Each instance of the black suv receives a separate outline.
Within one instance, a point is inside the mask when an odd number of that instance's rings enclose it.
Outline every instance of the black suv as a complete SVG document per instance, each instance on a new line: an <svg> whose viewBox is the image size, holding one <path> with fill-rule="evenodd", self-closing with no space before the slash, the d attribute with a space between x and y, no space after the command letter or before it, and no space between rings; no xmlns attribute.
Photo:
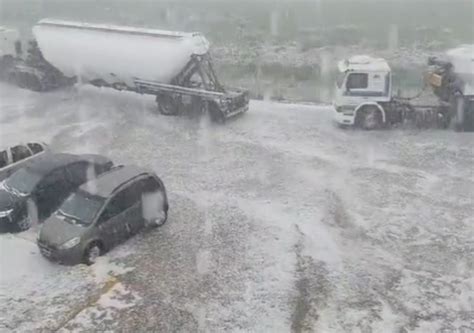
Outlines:
<svg viewBox="0 0 474 333"><path fill-rule="evenodd" d="M43 221L60 206L65 199L82 184L111 169L113 165L111 160L103 156L95 155L50 154L40 159L19 170L0 184L0 231L21 231L29 229L32 224Z"/></svg>
<svg viewBox="0 0 474 333"><path fill-rule="evenodd" d="M43 255L52 260L67 264L76 264L82 262L88 264L93 264L98 256L135 234L146 226L154 227L165 223L168 216L168 201L165 187L163 183L154 172L131 166L120 166L83 185L63 203L61 207L43 224L38 237L38 245Z"/></svg>

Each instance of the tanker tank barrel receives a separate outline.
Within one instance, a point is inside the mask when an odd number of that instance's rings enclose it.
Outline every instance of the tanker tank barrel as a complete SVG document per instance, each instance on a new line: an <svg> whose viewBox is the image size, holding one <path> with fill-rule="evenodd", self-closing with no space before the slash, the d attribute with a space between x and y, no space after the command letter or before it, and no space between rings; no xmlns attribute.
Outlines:
<svg viewBox="0 0 474 333"><path fill-rule="evenodd" d="M199 32L181 32L152 29L46 19L40 21L32 30L44 59L67 77L77 78L79 82L89 83L98 86L110 87L119 90L128 90L143 94L155 94L160 114L175 115L188 112L188 109L209 113L214 120L222 121L235 115L248 111L248 91L240 89L224 89L218 79L211 61L209 41ZM186 106L185 100L189 100L190 96L193 105Z"/></svg>

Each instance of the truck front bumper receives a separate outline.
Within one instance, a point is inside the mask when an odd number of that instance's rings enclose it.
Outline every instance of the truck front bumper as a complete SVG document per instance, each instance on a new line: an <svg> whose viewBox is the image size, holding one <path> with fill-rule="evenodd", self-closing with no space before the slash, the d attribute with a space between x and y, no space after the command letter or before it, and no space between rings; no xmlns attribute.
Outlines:
<svg viewBox="0 0 474 333"><path fill-rule="evenodd" d="M333 118L334 120L337 124L350 126L354 125L355 121L355 112L339 112L334 109L333 114Z"/></svg>

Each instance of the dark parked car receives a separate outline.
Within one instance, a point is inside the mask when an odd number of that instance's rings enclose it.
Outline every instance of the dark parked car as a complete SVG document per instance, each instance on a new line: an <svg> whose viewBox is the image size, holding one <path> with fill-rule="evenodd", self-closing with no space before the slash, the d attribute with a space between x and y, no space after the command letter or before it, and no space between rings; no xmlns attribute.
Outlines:
<svg viewBox="0 0 474 333"><path fill-rule="evenodd" d="M0 228L4 231L21 231L29 229L32 224L43 221L61 205L64 200L82 184L111 169L113 165L111 160L102 156L94 155L49 154L20 169L0 184Z"/></svg>
<svg viewBox="0 0 474 333"><path fill-rule="evenodd" d="M19 144L15 146L0 151L0 180L7 178L20 168L33 161L40 158L49 151L48 147L45 143L31 142L26 144Z"/></svg>
<svg viewBox="0 0 474 333"><path fill-rule="evenodd" d="M146 226L159 226L166 222L168 214L168 204L165 186L158 176L154 172L131 166L120 166L101 176L83 185L63 203L61 207L43 224L38 237L38 245L43 255L52 260L65 264L94 263L97 257L138 232Z"/></svg>

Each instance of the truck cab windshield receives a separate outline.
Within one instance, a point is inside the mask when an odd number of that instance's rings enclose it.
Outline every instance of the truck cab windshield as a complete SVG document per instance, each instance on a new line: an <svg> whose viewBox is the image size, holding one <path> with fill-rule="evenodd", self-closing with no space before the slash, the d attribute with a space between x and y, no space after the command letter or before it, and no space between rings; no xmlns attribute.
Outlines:
<svg viewBox="0 0 474 333"><path fill-rule="evenodd" d="M103 206L105 199L101 197L92 195L89 193L80 190L73 194L65 201L61 207L57 212L57 215L63 216L67 222L74 224L78 224L86 226L90 225L101 208Z"/></svg>

